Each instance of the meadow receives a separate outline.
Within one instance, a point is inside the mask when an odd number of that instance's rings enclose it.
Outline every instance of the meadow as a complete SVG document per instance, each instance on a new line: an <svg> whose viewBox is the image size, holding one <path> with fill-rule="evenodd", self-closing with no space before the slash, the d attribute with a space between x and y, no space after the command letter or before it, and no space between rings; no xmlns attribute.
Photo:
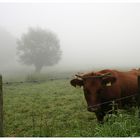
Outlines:
<svg viewBox="0 0 140 140"><path fill-rule="evenodd" d="M81 88L73 88L70 84L70 79L62 77L62 79L59 77L57 80L51 79L38 82L12 83L6 83L3 85L4 97L4 136L9 137L135 137L140 136L140 121L138 117L138 109L134 107L132 112L130 113L120 110L118 114L108 115L105 118L106 121L108 117L109 119L102 125L97 123L95 114L87 111L86 103L83 92ZM25 80L35 80L32 76L28 76Z"/></svg>

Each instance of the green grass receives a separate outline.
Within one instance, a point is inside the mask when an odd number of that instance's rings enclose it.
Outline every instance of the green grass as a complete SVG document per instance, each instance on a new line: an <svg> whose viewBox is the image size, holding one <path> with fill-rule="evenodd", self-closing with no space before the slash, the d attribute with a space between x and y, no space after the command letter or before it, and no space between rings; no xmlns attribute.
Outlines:
<svg viewBox="0 0 140 140"><path fill-rule="evenodd" d="M123 136L140 136L140 122L136 114L131 115L125 112L121 112L117 115L114 115L107 121L102 125L98 124L95 117L94 113L91 113L86 110L86 102L83 93L82 89L78 88L78 89L74 88L70 85L69 80L51 80L46 82L36 83L26 83L12 84L4 85L4 130L5 136L11 137L15 136L30 137L34 136L51 137L51 136L56 137L92 137L111 137L116 136L114 137ZM107 115L105 119L108 117Z"/></svg>
<svg viewBox="0 0 140 140"><path fill-rule="evenodd" d="M97 125L95 129L96 129L95 132L94 136L103 137L136 137L140 136L140 119L136 116L139 114L129 114L125 112L120 112L116 115L111 115L111 118L105 123L103 124L105 125Z"/></svg>
<svg viewBox="0 0 140 140"><path fill-rule="evenodd" d="M28 83L5 85L4 88L4 116L5 132L5 136L93 136L94 127L90 124L96 124L95 115L86 111L86 105L85 100L83 96L82 90L73 88L69 85L69 80L54 80L52 81L48 81L44 83ZM89 133L90 130L92 133Z"/></svg>

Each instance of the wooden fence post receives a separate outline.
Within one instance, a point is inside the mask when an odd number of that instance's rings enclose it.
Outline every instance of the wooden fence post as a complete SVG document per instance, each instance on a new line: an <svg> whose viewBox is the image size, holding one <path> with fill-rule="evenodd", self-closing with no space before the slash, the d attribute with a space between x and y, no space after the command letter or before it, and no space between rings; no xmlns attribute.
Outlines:
<svg viewBox="0 0 140 140"><path fill-rule="evenodd" d="M138 115L140 119L140 73L138 76L138 106L139 110Z"/></svg>
<svg viewBox="0 0 140 140"><path fill-rule="evenodd" d="M138 92L140 95L140 75L138 75Z"/></svg>
<svg viewBox="0 0 140 140"><path fill-rule="evenodd" d="M138 75L138 97L140 97L140 75Z"/></svg>
<svg viewBox="0 0 140 140"><path fill-rule="evenodd" d="M2 75L0 75L0 137L3 137L3 96L2 83Z"/></svg>

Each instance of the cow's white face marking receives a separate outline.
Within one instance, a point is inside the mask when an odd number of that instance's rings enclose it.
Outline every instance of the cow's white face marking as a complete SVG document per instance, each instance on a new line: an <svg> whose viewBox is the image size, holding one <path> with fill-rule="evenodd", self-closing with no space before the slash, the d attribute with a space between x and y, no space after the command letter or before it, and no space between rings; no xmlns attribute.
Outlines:
<svg viewBox="0 0 140 140"><path fill-rule="evenodd" d="M110 87L112 85L111 82L109 82L105 84L107 85L105 86Z"/></svg>

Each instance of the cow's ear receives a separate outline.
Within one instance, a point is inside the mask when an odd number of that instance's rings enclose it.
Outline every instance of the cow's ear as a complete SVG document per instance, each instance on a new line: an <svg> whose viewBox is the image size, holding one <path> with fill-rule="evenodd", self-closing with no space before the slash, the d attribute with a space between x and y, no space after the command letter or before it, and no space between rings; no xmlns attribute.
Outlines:
<svg viewBox="0 0 140 140"><path fill-rule="evenodd" d="M77 86L77 85L81 87L82 85L83 87L83 80L81 79L82 80L78 79L74 79L70 81L71 85L75 87Z"/></svg>
<svg viewBox="0 0 140 140"><path fill-rule="evenodd" d="M117 77L111 76L107 77L104 77L102 80L102 85L107 86L112 86L112 84L116 82L117 79L115 78Z"/></svg>

